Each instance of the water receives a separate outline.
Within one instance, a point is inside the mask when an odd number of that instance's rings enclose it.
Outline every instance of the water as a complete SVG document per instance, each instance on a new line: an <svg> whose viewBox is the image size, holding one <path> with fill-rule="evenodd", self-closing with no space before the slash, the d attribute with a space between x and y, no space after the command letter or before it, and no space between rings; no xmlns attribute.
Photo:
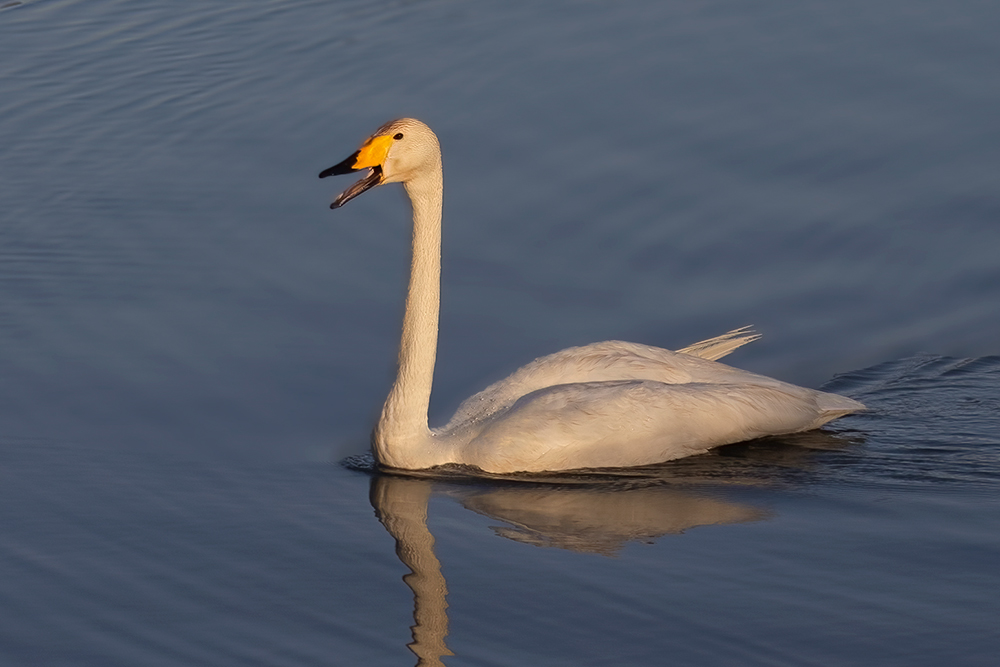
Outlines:
<svg viewBox="0 0 1000 667"><path fill-rule="evenodd" d="M998 460L1000 249L998 32L1000 12L993 3L722 3L510 4L363 2L154 3L38 0L0 9L0 558L0 664L95 665L413 664L484 665L529 664L986 665L1000 649ZM383 121L402 114L425 119L442 137L446 185L442 331L431 419L441 424L464 397L534 357L570 345L613 337L676 348L751 322L765 337L730 358L736 366L858 397L873 409L818 433L728 447L703 457L621 474L518 480L387 477L337 462L363 453L393 367L408 242L406 204L399 192L373 191L333 213L326 206L345 184L315 179Z"/></svg>

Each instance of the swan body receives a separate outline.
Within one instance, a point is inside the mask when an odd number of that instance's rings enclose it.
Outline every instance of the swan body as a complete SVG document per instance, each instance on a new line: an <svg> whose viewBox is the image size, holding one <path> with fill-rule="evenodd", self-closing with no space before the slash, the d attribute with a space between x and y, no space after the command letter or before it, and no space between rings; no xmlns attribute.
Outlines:
<svg viewBox="0 0 1000 667"><path fill-rule="evenodd" d="M372 435L373 450L381 465L403 469L423 469L450 463L470 465L492 473L555 471L599 467L627 467L656 463L700 453L717 446L755 438L811 430L836 418L865 408L860 402L838 395L802 388L714 361L758 336L748 329L739 329L676 352L635 343L608 341L568 349L537 359L463 402L446 426L429 429L427 416L436 354L440 292L440 251L443 180L438 137L423 123L413 119L399 119L383 125L351 157L320 173L321 178L367 169L366 175L336 198L330 208L338 208L371 187L401 181L413 206L413 252L396 378Z"/></svg>

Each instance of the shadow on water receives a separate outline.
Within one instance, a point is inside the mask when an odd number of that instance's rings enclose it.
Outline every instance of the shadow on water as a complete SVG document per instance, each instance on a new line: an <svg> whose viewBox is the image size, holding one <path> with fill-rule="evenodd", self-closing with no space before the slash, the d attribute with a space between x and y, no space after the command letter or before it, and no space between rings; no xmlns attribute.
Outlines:
<svg viewBox="0 0 1000 667"><path fill-rule="evenodd" d="M613 556L629 542L649 542L699 526L743 523L764 520L772 514L768 510L718 497L720 486L787 484L808 474L819 451L840 451L853 445L851 440L822 430L780 438L770 438L724 447L704 455L653 466L620 470L583 470L565 474L491 475L458 466L446 466L429 471L379 472L370 457L356 457L345 462L345 466L371 473L370 500L380 522L395 540L397 556L410 571L403 579L414 595L413 642L408 646L418 658L417 665L441 665L442 656L453 655L448 648L447 583L434 550L435 539L427 524L429 499L435 495L448 497L472 511L507 524L493 529L498 536L533 546L561 548L575 552Z"/></svg>

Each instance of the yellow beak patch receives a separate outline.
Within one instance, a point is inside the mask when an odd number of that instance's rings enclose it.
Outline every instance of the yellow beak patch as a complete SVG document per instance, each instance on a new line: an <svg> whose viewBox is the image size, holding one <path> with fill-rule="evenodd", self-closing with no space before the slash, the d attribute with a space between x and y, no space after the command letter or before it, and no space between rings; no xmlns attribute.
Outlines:
<svg viewBox="0 0 1000 667"><path fill-rule="evenodd" d="M366 142L360 149L353 168L360 169L382 165L386 159L390 148L393 142L393 137L382 135L373 137Z"/></svg>

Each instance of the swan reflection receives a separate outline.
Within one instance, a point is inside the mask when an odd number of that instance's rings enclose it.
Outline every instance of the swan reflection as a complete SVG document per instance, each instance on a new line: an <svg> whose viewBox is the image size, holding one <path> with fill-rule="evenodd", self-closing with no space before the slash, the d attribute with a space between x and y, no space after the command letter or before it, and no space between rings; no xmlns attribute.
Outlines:
<svg viewBox="0 0 1000 667"><path fill-rule="evenodd" d="M578 552L614 555L629 541L650 542L663 535L680 533L697 526L748 522L763 519L767 513L760 509L674 489L659 487L622 489L607 491L589 488L529 489L508 487L488 490L458 490L447 493L458 499L466 508L491 518L506 522L509 526L493 528L502 537L537 546L556 547Z"/></svg>
<svg viewBox="0 0 1000 667"><path fill-rule="evenodd" d="M447 585L433 548L434 539L427 526L427 509L433 483L420 479L376 475L371 481L370 500L379 520L395 540L397 556L412 572L402 578L414 595L414 624L411 628L414 641L407 645L418 657L417 665L442 665L440 657L452 654L444 642L448 632L447 603Z"/></svg>
<svg viewBox="0 0 1000 667"><path fill-rule="evenodd" d="M395 540L397 556L411 572L403 579L414 595L413 641L407 646L418 656L417 665L442 666L441 657L453 654L448 650L447 584L434 551L434 538L427 525L428 503L433 494L451 498L470 510L507 524L493 529L497 535L526 544L612 556L630 541L650 542L662 536L681 533L697 526L743 523L767 519L768 511L719 497L704 489L717 489L722 485L766 486L803 481L801 475L813 469L817 452L842 450L852 444L845 436L816 431L787 437L754 441L722 448L710 454L654 466L618 471L596 471L547 477L534 474L517 480L510 476L470 475L467 470L447 469L398 475L374 473L369 496L378 518Z"/></svg>
<svg viewBox="0 0 1000 667"><path fill-rule="evenodd" d="M533 485L447 483L424 478L376 474L371 481L370 499L379 520L396 541L396 554L411 573L403 577L414 596L413 640L408 646L418 657L417 665L442 665L441 657L452 655L445 642L448 631L447 585L434 550L434 538L427 525L428 502L432 494L449 496L471 510L509 524L495 529L498 535L524 543L608 555L615 553L629 540L649 541L666 534L679 533L694 526L744 522L762 519L767 514L759 509L685 491L661 487L541 487Z"/></svg>

